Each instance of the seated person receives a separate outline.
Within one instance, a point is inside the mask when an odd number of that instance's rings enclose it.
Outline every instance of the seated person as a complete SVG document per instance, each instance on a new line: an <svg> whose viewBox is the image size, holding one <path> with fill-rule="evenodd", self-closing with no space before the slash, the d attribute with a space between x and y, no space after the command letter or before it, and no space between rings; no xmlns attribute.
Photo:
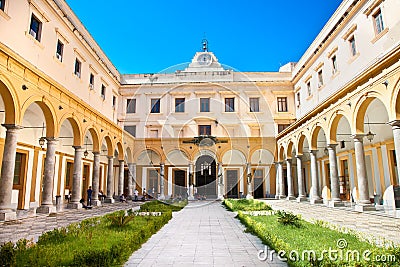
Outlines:
<svg viewBox="0 0 400 267"><path fill-rule="evenodd" d="M80 204L81 203L83 208L88 209L92 209L92 206L87 206L85 205L85 201L83 198L80 200Z"/></svg>
<svg viewBox="0 0 400 267"><path fill-rule="evenodd" d="M122 202L126 202L126 199L124 195L122 193L119 199L121 203Z"/></svg>

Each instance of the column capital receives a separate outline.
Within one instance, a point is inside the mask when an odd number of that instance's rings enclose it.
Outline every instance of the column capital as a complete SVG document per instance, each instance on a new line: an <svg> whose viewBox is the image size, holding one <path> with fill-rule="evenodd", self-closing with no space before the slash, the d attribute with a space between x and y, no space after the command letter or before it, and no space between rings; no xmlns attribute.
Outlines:
<svg viewBox="0 0 400 267"><path fill-rule="evenodd" d="M72 146L76 151L83 150L83 147L81 146Z"/></svg>
<svg viewBox="0 0 400 267"><path fill-rule="evenodd" d="M333 143L331 144L327 144L327 148L330 149L334 149L339 145L337 143Z"/></svg>
<svg viewBox="0 0 400 267"><path fill-rule="evenodd" d="M291 162L292 160L292 158L286 158L285 161L287 162Z"/></svg>
<svg viewBox="0 0 400 267"><path fill-rule="evenodd" d="M354 140L354 141L358 140L357 141L362 143L365 136L365 134L353 134L355 135L351 135L351 138L355 139Z"/></svg>
<svg viewBox="0 0 400 267"><path fill-rule="evenodd" d="M400 129L400 120L392 120L394 121L389 121L387 124L393 127L399 127Z"/></svg>
<svg viewBox="0 0 400 267"><path fill-rule="evenodd" d="M55 143L59 141L59 139L55 137L47 137L45 138L48 143Z"/></svg>
<svg viewBox="0 0 400 267"><path fill-rule="evenodd" d="M109 160L114 158L114 156L111 156L107 155L107 157Z"/></svg>
<svg viewBox="0 0 400 267"><path fill-rule="evenodd" d="M304 154L296 154L295 157L299 159L302 159L303 155Z"/></svg>
<svg viewBox="0 0 400 267"><path fill-rule="evenodd" d="M96 155L100 155L100 151L94 151L92 152L94 156L95 155L96 157Z"/></svg>
<svg viewBox="0 0 400 267"><path fill-rule="evenodd" d="M316 155L318 151L319 150L315 149L313 150L309 150L309 153L313 155Z"/></svg>
<svg viewBox="0 0 400 267"><path fill-rule="evenodd" d="M125 161L123 160L119 160L118 159L119 163L123 163Z"/></svg>
<svg viewBox="0 0 400 267"><path fill-rule="evenodd" d="M14 124L0 124L8 130L19 130L24 128L23 126Z"/></svg>

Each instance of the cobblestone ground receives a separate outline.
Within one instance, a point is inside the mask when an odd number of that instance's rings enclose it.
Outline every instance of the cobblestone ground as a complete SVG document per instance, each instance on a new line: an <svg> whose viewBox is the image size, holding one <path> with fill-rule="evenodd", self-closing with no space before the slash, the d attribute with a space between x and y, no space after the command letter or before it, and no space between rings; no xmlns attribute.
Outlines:
<svg viewBox="0 0 400 267"><path fill-rule="evenodd" d="M234 218L235 214L226 210L220 202L204 201L197 202L192 202L178 213L174 213L173 219L158 232L149 239L138 251L134 252L125 266L287 266L286 263L279 262L275 258L273 262L264 261L260 261L257 256L259 250L264 249L264 246L259 238L244 232L244 227L238 220Z"/></svg>
<svg viewBox="0 0 400 267"><path fill-rule="evenodd" d="M4 222L0 223L0 244L10 241L15 242L22 238L35 241L36 242L39 236L44 232L57 228L69 225L74 222L78 222L90 217L99 216L118 210L132 208L139 205L140 202L136 203L129 202L127 203L122 203L104 204L99 207L92 207L94 208L89 210L81 209L77 210L65 209L53 215L45 215L37 214L36 216L17 220L15 221Z"/></svg>
<svg viewBox="0 0 400 267"><path fill-rule="evenodd" d="M350 207L343 207L329 208L323 205L313 205L307 202L298 203L294 201L282 200L264 200L267 204L271 205L274 210L283 210L292 212L295 214L300 214L304 219L309 221L322 220L338 226L347 228L361 233L366 236L370 236L376 239L384 239L400 245L400 219L387 216L384 212L376 211L369 211L362 213L356 212Z"/></svg>

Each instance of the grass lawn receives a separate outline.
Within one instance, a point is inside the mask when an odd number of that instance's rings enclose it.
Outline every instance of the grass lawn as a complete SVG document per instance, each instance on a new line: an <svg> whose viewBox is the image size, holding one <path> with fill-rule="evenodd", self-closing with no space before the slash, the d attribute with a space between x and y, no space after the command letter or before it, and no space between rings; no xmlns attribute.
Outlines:
<svg viewBox="0 0 400 267"><path fill-rule="evenodd" d="M178 206L172 205L167 205L156 201L145 203L146 211L162 211L161 216L136 216L129 212L122 211L118 211L108 215L87 219L79 223L73 223L67 227L53 230L42 235L36 245L26 240L19 240L16 245L11 243L7 243L0 248L0 266L115 266L119 266L125 263L131 254L147 241L149 237L155 233L172 218L172 210L179 210L186 204L180 202ZM123 223L119 226L114 222L121 222Z"/></svg>
<svg viewBox="0 0 400 267"><path fill-rule="evenodd" d="M226 199L225 198L224 203L227 208L232 211L254 211L271 210L271 207L264 202L252 199L238 199L240 200L234 199Z"/></svg>

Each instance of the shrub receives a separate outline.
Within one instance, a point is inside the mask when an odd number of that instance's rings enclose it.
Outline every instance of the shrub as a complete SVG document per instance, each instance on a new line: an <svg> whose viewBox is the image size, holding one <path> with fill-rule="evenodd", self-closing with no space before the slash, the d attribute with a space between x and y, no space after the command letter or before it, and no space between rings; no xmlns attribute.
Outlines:
<svg viewBox="0 0 400 267"><path fill-rule="evenodd" d="M126 210L122 210L113 213L107 216L111 224L111 226L115 227L120 228L125 226L134 219L134 215L133 214L129 215L124 211Z"/></svg>
<svg viewBox="0 0 400 267"><path fill-rule="evenodd" d="M142 205L141 205L140 209L141 213L142 211L147 212L154 212L175 211L180 211L186 204L187 206L187 200L180 201L176 202L172 202L171 204L161 202L157 200L155 201L148 202Z"/></svg>
<svg viewBox="0 0 400 267"><path fill-rule="evenodd" d="M8 242L0 246L0 266L15 266L16 264L16 250L13 243L12 242Z"/></svg>
<svg viewBox="0 0 400 267"><path fill-rule="evenodd" d="M241 199L237 200L231 199L225 199L223 203L224 203L227 208L232 211L257 211L268 210L272 210L272 208L264 202L258 200L250 199Z"/></svg>
<svg viewBox="0 0 400 267"><path fill-rule="evenodd" d="M38 244L55 244L63 242L64 240L67 236L67 229L64 227L60 227L62 228L55 229L51 231L46 232L41 235L38 240Z"/></svg>
<svg viewBox="0 0 400 267"><path fill-rule="evenodd" d="M287 212L278 210L276 213L278 222L284 225L289 225L293 226L300 227L301 225L300 217L290 212Z"/></svg>

